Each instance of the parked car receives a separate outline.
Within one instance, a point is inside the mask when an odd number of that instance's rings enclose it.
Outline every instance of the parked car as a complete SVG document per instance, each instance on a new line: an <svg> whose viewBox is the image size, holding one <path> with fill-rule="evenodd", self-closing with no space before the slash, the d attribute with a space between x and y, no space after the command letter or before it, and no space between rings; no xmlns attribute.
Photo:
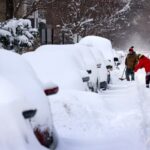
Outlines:
<svg viewBox="0 0 150 150"><path fill-rule="evenodd" d="M0 49L0 74L6 78L12 85L15 85L15 87L20 94L21 92L23 96L24 95L26 102L28 105L28 109L26 109L30 111L24 112L24 115L25 119L29 118L30 122L30 123L37 138L42 145L48 148L52 146L55 142L56 143L54 136L53 129L53 125L50 106L48 99L46 95L57 93L58 89L58 87L50 84L45 86L43 82L43 84L39 81L34 72L31 66L18 54L4 50ZM46 90L50 90L52 92L47 93ZM30 116L34 115L35 116L31 118ZM52 90L55 89L54 91Z"/></svg>
<svg viewBox="0 0 150 150"><path fill-rule="evenodd" d="M111 41L105 38L97 36L87 36L83 38L79 41L79 44L88 46L89 47L96 47L103 55L106 62L105 62L107 66L110 66L110 64L113 68L114 53L112 47Z"/></svg>
<svg viewBox="0 0 150 150"><path fill-rule="evenodd" d="M79 54L75 49L74 45L43 45L45 46L40 46L36 51L23 54L23 56L31 65L35 71L38 77L41 81L43 83L47 83L50 79L56 83L59 87L61 89L72 89L79 90L83 91L88 90L87 82L89 81L89 77L88 73L84 69L84 64Z"/></svg>
<svg viewBox="0 0 150 150"><path fill-rule="evenodd" d="M107 66L103 55L95 46L94 48L90 48L96 60L96 65L98 70L98 74L100 77L100 81L99 79L100 83L100 89L104 89L104 91L107 87L107 84L109 84L109 78L110 74L109 71L108 71L106 66Z"/></svg>
<svg viewBox="0 0 150 150"><path fill-rule="evenodd" d="M5 76L0 76L0 103L0 118L1 122L0 127L0 149L3 150L13 150L11 149L18 150L31 150L35 149L42 150L46 150L37 140L34 134L30 124L28 120L32 119L36 114L38 110L28 102L23 94L18 91L14 84L10 84L12 83L6 79ZM24 116L25 117L27 118L25 120Z"/></svg>
<svg viewBox="0 0 150 150"><path fill-rule="evenodd" d="M113 70L114 66L114 51L112 47L111 41L105 38L97 36L87 36L83 38L79 41L79 44L84 45L85 45L94 49L95 49L95 48L99 50L102 54L103 55L107 70L108 70L108 83L110 83L111 79L111 71Z"/></svg>
<svg viewBox="0 0 150 150"><path fill-rule="evenodd" d="M75 44L76 50L78 50L78 51L82 57L82 61L83 60L86 67L87 72L91 73L90 74L90 78L91 90L95 92L98 92L98 90L102 89L106 90L107 86L107 76L108 78L106 66L103 55L102 54L96 47L88 47L83 45L77 44ZM79 47L81 48L78 48Z"/></svg>

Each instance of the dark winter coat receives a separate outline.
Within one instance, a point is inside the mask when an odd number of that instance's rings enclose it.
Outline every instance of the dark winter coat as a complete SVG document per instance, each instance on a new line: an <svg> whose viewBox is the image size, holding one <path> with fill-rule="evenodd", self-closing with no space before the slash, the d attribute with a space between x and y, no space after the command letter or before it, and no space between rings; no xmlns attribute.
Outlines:
<svg viewBox="0 0 150 150"><path fill-rule="evenodd" d="M125 64L128 69L132 69L132 71L137 63L137 56L135 52L131 53L129 53L126 58L125 60Z"/></svg>
<svg viewBox="0 0 150 150"><path fill-rule="evenodd" d="M142 56L139 60L138 64L135 66L134 72L135 72L139 69L144 68L146 73L149 73L150 71L150 59L145 56Z"/></svg>

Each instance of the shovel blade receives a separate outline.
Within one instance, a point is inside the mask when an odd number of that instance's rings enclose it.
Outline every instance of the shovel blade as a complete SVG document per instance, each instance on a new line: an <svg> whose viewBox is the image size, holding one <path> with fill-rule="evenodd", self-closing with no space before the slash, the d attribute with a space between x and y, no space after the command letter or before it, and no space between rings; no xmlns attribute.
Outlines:
<svg viewBox="0 0 150 150"><path fill-rule="evenodd" d="M118 78L122 81L126 79L124 78Z"/></svg>

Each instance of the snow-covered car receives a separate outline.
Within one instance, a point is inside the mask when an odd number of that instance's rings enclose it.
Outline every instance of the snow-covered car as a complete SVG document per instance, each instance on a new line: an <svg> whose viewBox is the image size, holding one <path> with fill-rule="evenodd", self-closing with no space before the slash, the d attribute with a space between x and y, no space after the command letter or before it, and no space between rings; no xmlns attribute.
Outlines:
<svg viewBox="0 0 150 150"><path fill-rule="evenodd" d="M51 112L50 106L47 95L52 94L57 92L56 87L58 91L58 88L53 85L50 86L50 84L45 86L39 81L34 72L32 68L28 63L27 61L23 59L23 57L18 54L4 50L0 49L0 74L6 78L12 85L14 85L18 92L22 93L22 95L24 95L26 101L21 103L27 103L28 105L28 110L36 110L35 116L30 119L29 119L34 132L36 136L40 143L46 147L50 147L55 143L55 139L53 135L53 126ZM33 111L27 111L24 115L25 118L30 118L30 114L32 116L35 112ZM51 90L48 92L47 94L47 90Z"/></svg>
<svg viewBox="0 0 150 150"><path fill-rule="evenodd" d="M89 77L88 73L84 70L84 65L79 54L76 50L75 52L75 47L70 45L42 45L44 46L40 46L37 50L33 52L29 52L22 55L31 65L35 71L38 77L41 81L45 85L50 79L58 85L59 85L59 89L72 89L79 90L83 91L88 90L87 82L89 81Z"/></svg>
<svg viewBox="0 0 150 150"><path fill-rule="evenodd" d="M105 59L106 63L107 66L111 66L113 67L114 54L113 51L111 41L105 38L97 36L87 36L83 38L79 41L79 44L88 46L89 47L96 47L103 55Z"/></svg>
<svg viewBox="0 0 150 150"><path fill-rule="evenodd" d="M0 76L0 103L0 118L1 122L0 127L0 149L3 150L13 150L11 149L18 150L31 150L35 149L42 150L46 150L37 140L34 134L30 124L28 120L35 116L36 115L36 111L39 111L34 106L32 107L27 101L24 95L18 91L14 84L13 84L4 77ZM24 116L25 117L27 118L25 120Z"/></svg>
<svg viewBox="0 0 150 150"><path fill-rule="evenodd" d="M98 49L102 54L103 55L107 70L108 70L108 83L110 83L111 79L111 72L114 66L114 49L112 47L111 41L105 38L97 36L87 36L83 38L79 41L79 44L84 45L85 45L94 49Z"/></svg>
<svg viewBox="0 0 150 150"><path fill-rule="evenodd" d="M85 65L85 71L86 69L88 73L89 71L90 77L89 87L90 87L92 91L96 92L100 89L106 89L107 87L107 71L105 62L103 56L99 50L95 48L93 48L78 44L75 44L74 46L76 50L80 55L81 56L83 61Z"/></svg>

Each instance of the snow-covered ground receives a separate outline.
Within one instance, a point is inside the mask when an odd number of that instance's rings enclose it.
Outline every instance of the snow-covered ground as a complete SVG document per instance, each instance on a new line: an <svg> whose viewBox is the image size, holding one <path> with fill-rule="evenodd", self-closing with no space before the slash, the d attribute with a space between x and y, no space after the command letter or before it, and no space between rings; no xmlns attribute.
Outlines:
<svg viewBox="0 0 150 150"><path fill-rule="evenodd" d="M54 125L57 131L58 135L58 145L57 150L148 150L150 147L150 89L146 89L144 83L145 74L143 70L139 71L136 75L136 80L132 82L121 81L117 78L121 77L124 66L120 66L120 70L115 70L112 74L114 83L109 86L109 90L107 90L97 94L86 92L64 91L59 93L51 98L50 99L54 121Z"/></svg>
<svg viewBox="0 0 150 150"><path fill-rule="evenodd" d="M144 70L141 70L136 73L136 80L131 82L124 80L122 81L118 79L122 74L124 67L123 63L119 68L111 72L112 80L108 90L104 91L99 91L99 93L94 93L78 89L70 88L61 88L57 95L49 96L49 99L45 98L50 101L53 118L55 132L58 139L58 145L56 150L150 150L150 89L145 88L145 74ZM28 128L25 124L19 109L15 109L18 105L9 103L9 105L4 105L1 103L1 113L0 118L2 122L0 126L1 132L0 141L2 150L19 149L35 149L39 150L44 149L37 141L32 130ZM42 100L38 90L34 92L37 97L36 99L32 96L33 92L36 88L33 83L29 80L27 72L31 73L32 68L26 70L23 64L25 63L20 56L9 57L9 55L3 55L8 52L1 52L1 57L0 61L1 67L1 74L3 77L1 80L1 102L7 102L9 100L13 100L17 95L11 87L4 79L8 79L19 93L23 93L29 90L30 92L26 94L26 99L29 95L29 101L35 100L34 104L38 105L38 111L44 112L47 110L42 108L42 104L44 101L40 103L38 99ZM11 110L10 105L16 114L10 114ZM11 125L7 129L5 125L9 123L11 121ZM44 118L45 114L40 120L44 119L47 123L48 121ZM22 67L17 68L17 64L22 65ZM18 108L22 108L24 106L21 104ZM16 102L21 102L22 97ZM12 139L12 135L18 136ZM26 135L30 142L26 141ZM3 98L4 94L8 100ZM48 117L50 113L45 113ZM23 87L24 84L29 86ZM25 80L21 80L23 76ZM47 70L47 65L44 66ZM19 73L15 70L21 71ZM20 123L18 123L18 116ZM30 84L33 88L29 87ZM43 90L41 86L40 90ZM10 91L7 97L6 95ZM22 103L26 105L28 103ZM32 75L30 76L36 78Z"/></svg>
<svg viewBox="0 0 150 150"><path fill-rule="evenodd" d="M97 93L93 93L91 92L73 88L61 88L57 95L51 96L50 95L49 99L51 106L53 117L54 124L56 131L58 139L58 145L56 150L148 150L150 146L150 113L149 108L150 104L149 99L150 101L150 90L145 88L145 75L144 70L140 70L136 75L136 80L131 82L124 80L123 81L119 80L125 67L124 64L124 59L119 69L116 68L111 72L112 80L108 90ZM62 57L59 58L61 59L56 59L55 65L55 70L53 65L53 61L44 65L38 68L37 74L46 72L45 77L41 78L39 75L39 79L44 79L46 78L54 80L57 83L55 79L58 76L60 79L60 83L58 85L64 84L65 86L68 81L68 77L61 81L62 72L58 73L53 73L60 67L56 67L57 60L61 61ZM31 63L36 72L35 67L39 61L36 56L34 59L32 56L32 62L35 58L37 62ZM50 48L46 51L50 53ZM62 66L66 68L68 64ZM49 69L47 68L47 64L49 64ZM55 78L52 78L52 73L53 75ZM74 80L73 75L71 79ZM74 84L80 83L79 81ZM55 60L55 57L51 58ZM54 70L52 72L52 66ZM46 73L49 71L49 74Z"/></svg>

